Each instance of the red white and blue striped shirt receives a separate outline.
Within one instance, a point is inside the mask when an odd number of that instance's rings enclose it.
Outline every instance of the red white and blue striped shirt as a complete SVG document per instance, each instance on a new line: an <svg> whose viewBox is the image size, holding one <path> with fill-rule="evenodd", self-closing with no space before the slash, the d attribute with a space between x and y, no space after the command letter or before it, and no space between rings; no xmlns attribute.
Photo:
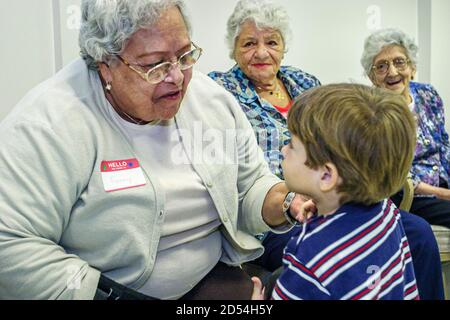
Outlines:
<svg viewBox="0 0 450 320"><path fill-rule="evenodd" d="M301 299L318 300L326 299L341 300L363 299L406 300L419 299L410 250L400 217L399 211L389 199L374 205L366 206L359 204L347 204L343 206L334 214L324 217L316 217L310 220L302 226L303 230L299 236L291 239L285 249L283 259L284 270L277 282L272 295L272 299L279 300Z"/></svg>

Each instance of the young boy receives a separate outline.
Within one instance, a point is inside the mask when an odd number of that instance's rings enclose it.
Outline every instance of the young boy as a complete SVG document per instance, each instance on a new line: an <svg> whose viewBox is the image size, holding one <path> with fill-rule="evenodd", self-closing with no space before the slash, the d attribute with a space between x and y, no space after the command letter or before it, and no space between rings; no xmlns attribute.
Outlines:
<svg viewBox="0 0 450 320"><path fill-rule="evenodd" d="M415 122L404 99L384 90L353 84L339 84L319 87L309 91L296 101L289 113L288 126L292 136L292 142L282 150L285 159L282 164L285 179L290 190L310 197L317 210L317 214L302 225L303 230L298 238L292 238L285 249L283 260L284 269L276 284L272 294L272 299L396 299L419 299L408 242L400 218L399 211L390 200L384 200L402 188L412 162L415 143ZM260 294L261 284L255 279L255 298ZM305 208L312 204L306 203Z"/></svg>

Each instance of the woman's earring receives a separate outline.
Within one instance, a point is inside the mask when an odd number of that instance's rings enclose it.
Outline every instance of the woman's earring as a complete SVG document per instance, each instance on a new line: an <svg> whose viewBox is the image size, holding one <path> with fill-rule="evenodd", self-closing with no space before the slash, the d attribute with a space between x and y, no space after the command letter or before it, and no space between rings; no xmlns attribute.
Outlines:
<svg viewBox="0 0 450 320"><path fill-rule="evenodd" d="M107 91L111 91L112 87L111 83L108 83L105 88Z"/></svg>

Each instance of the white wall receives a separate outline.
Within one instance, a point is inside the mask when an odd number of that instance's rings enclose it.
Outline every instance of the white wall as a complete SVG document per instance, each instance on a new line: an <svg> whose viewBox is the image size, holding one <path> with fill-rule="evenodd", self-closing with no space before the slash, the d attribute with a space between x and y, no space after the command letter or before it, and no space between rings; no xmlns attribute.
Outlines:
<svg viewBox="0 0 450 320"><path fill-rule="evenodd" d="M28 90L54 73L53 61L52 24L51 0L17 0L13 1L7 0L0 0L0 36L1 40L0 59L0 121Z"/></svg>
<svg viewBox="0 0 450 320"><path fill-rule="evenodd" d="M446 127L448 132L450 132L450 86L449 82L450 70L450 24L448 16L450 12L450 0L432 0L432 30L431 53L431 82L440 94L446 107Z"/></svg>
<svg viewBox="0 0 450 320"><path fill-rule="evenodd" d="M79 57L78 34L79 30L80 16L80 6L81 0L59 0L60 11L61 19L61 46L62 62L64 66L74 59Z"/></svg>
<svg viewBox="0 0 450 320"><path fill-rule="evenodd" d="M286 7L290 15L293 38L290 48L283 63L299 67L315 75L324 83L353 80L358 82L369 83L363 76L359 62L364 39L371 29L378 27L396 26L416 37L419 33L418 4L428 0L313 0L276 0ZM23 95L30 88L53 73L53 65L61 66L80 56L77 42L80 0L53 0L59 7L60 26L56 33L52 33L52 0L0 0L0 31L5 47L0 52L0 70L5 71L0 79L1 100L0 109L0 120ZM233 61L229 59L224 40L227 20L238 0L187 0L188 9L193 23L194 41L206 50L197 67L200 71L207 72L214 70L227 70L233 65ZM432 63L425 63L431 77L431 81L438 89L446 101L449 101L450 87L445 83L446 77L450 72L448 53L448 38L450 23L445 16L449 11L450 0L432 0ZM55 39L56 49L52 48Z"/></svg>
<svg viewBox="0 0 450 320"><path fill-rule="evenodd" d="M362 75L362 69L359 63L364 39L369 33L369 28L380 27L397 26L416 37L417 31L417 0L344 0L340 1L332 0L275 0L286 8L289 13L293 35L289 51L283 63L299 67L315 75L324 83L353 80L363 82L368 82ZM225 45L226 22L238 0L187 0L193 24L195 41L205 49L205 54L199 63L198 68L205 72L229 69L234 63L229 57L228 49ZM400 17L397 12L403 12Z"/></svg>

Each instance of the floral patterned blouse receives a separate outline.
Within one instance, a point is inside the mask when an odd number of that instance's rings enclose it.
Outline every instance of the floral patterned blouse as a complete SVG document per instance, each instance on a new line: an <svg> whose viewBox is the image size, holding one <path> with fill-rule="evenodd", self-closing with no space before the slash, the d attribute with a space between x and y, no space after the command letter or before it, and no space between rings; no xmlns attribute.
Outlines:
<svg viewBox="0 0 450 320"><path fill-rule="evenodd" d="M274 106L267 101L259 97L252 82L242 71L237 64L227 72L211 72L208 75L227 90L232 93L239 102L242 108L250 122L256 135L259 145L264 152L265 158L269 165L270 169L274 174L283 179L281 164L282 159L281 148L289 143L291 138L290 134L287 128L287 120ZM285 86L293 100L305 91L313 87L321 85L320 81L315 77L299 69L287 66L281 66L278 76Z"/></svg>
<svg viewBox="0 0 450 320"><path fill-rule="evenodd" d="M444 110L442 100L437 92L431 85L412 82L410 84L410 90L414 100L414 111L417 122L417 142L414 159L410 175L416 186L420 181L434 186L440 186L440 180L449 183L450 169L450 151L449 136L445 129Z"/></svg>

